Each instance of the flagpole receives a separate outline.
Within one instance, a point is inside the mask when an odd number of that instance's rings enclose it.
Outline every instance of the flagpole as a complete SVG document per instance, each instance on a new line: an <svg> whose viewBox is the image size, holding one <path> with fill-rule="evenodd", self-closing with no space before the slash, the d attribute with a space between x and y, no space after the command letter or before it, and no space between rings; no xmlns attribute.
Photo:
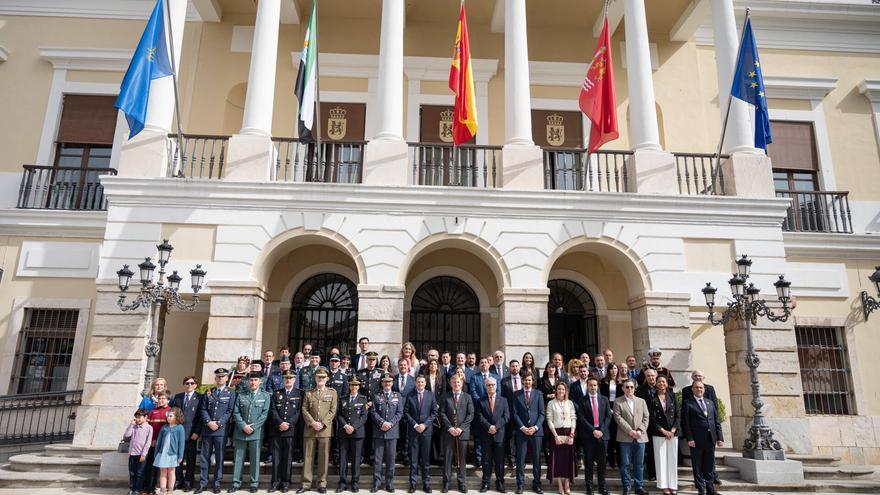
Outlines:
<svg viewBox="0 0 880 495"><path fill-rule="evenodd" d="M716 154L716 165L712 175L711 187L715 187L715 181L719 173L721 165L721 155L726 134L732 102L732 85L733 81L731 81L731 90L728 95L727 107L723 121L722 131ZM743 37L745 33L745 27L750 15L750 8L746 8L745 17L742 30L741 40L737 52L734 70L740 58L743 45Z"/></svg>
<svg viewBox="0 0 880 495"><path fill-rule="evenodd" d="M177 137L177 152L178 160L174 161L172 173L172 176L182 177L183 175L179 165L183 159L183 135L181 127L181 118L179 102L179 95L177 73L178 68L175 59L175 55L172 24L171 19L171 8L170 1L166 0L162 0L165 5L170 54L170 58L172 67L172 76L175 106Z"/></svg>
<svg viewBox="0 0 880 495"><path fill-rule="evenodd" d="M320 73L319 52L318 13L317 6L318 0L314 0L315 4L314 14L315 20L315 99L315 115L316 137L316 157L318 170L322 173L322 177L319 181L323 180L321 141L321 130L322 124L320 106Z"/></svg>

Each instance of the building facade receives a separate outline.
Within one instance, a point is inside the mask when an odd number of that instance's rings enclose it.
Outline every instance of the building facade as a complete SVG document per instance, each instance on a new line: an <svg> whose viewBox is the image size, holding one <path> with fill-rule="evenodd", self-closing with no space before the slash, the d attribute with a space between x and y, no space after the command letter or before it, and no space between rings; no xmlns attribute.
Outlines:
<svg viewBox="0 0 880 495"><path fill-rule="evenodd" d="M753 148L751 111L738 100L731 105L723 155L716 155L746 3L738 0L617 0L608 6L621 137L590 157L584 151L590 124L577 109L578 94L601 27L603 3L574 0L498 0L467 3L480 127L473 143L453 150L449 136L452 96L446 84L459 2L323 0L319 6L321 156L295 136L297 105L293 90L310 0L169 0L183 139L178 139L172 79L154 80L145 130L133 139L112 104L153 2L55 1L20 2L0 0L0 141L3 145L0 205L0 391L10 395L83 390L73 443L114 447L142 388L151 318L147 311L121 312L115 271L154 256L162 238L174 245L169 269L184 273L198 263L209 273L198 310L164 315L158 371L175 389L186 374L209 380L213 369L282 345L353 348L358 336L368 336L379 353L395 356L402 342L412 341L420 354L431 347L487 353L500 348L512 359L531 351L541 367L557 350L568 356L611 348L619 361L657 346L680 384L689 384L690 369L701 368L727 406L732 445L740 446L752 409L742 325L709 326L701 288L708 281L725 293L735 257L747 253L754 261L752 281L772 300L775 277L786 274L797 302L793 317L783 324L760 320L755 334L766 413L786 451L837 455L852 463L880 464L880 390L871 365L880 346L880 324L862 312L861 291L877 296L868 278L880 260L880 195L874 186L880 179L880 8L871 1L750 1L775 137L768 156Z"/></svg>

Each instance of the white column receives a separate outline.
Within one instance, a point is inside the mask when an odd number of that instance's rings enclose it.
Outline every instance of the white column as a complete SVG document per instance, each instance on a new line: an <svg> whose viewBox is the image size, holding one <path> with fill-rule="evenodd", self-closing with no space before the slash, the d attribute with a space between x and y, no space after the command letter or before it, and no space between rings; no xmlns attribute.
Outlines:
<svg viewBox="0 0 880 495"><path fill-rule="evenodd" d="M173 81L170 76L152 81L150 89L147 112L145 120L145 129L167 134L171 130L174 114L174 96ZM171 22L170 27L174 50L173 57L176 71L179 69L187 6L187 0L168 0L165 7L170 9ZM167 21L167 11L163 20ZM168 36L168 29L165 34Z"/></svg>
<svg viewBox="0 0 880 495"><path fill-rule="evenodd" d="M280 17L281 0L259 0L256 19L242 128L239 134L266 136L271 135L275 85Z"/></svg>
<svg viewBox="0 0 880 495"><path fill-rule="evenodd" d="M505 145L533 145L531 123L530 88L526 11L525 0L506 0L505 18Z"/></svg>
<svg viewBox="0 0 880 495"><path fill-rule="evenodd" d="M718 95L720 106L722 125L724 120L732 84L732 79L738 53L739 39L737 32L737 25L734 13L733 0L711 0L718 85ZM737 99L731 99L731 105L723 151L732 153L739 152L760 153L754 146L753 127L749 113L751 107L746 103Z"/></svg>
<svg viewBox="0 0 880 495"><path fill-rule="evenodd" d="M382 7L378 84L377 99L380 106L377 133L374 139L385 140L403 141L403 53L405 4L403 0L383 0Z"/></svg>
<svg viewBox="0 0 880 495"><path fill-rule="evenodd" d="M660 150L659 136L652 77L652 72L644 0L624 0L624 14L625 26L628 88L630 103L631 146L633 150Z"/></svg>

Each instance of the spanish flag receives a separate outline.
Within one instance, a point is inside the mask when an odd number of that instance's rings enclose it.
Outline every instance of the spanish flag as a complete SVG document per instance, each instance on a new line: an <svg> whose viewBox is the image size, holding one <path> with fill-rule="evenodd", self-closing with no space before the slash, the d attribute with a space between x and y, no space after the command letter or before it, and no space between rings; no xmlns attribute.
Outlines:
<svg viewBox="0 0 880 495"><path fill-rule="evenodd" d="M449 87L455 94L453 130L453 141L456 146L467 142L475 136L478 127L477 118L475 94L465 10L464 0L461 4L460 15L455 42L454 54L449 75Z"/></svg>

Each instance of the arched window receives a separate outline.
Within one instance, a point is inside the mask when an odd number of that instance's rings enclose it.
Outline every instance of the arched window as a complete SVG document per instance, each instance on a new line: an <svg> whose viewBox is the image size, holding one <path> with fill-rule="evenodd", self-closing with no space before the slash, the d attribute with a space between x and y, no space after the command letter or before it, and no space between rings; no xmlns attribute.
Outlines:
<svg viewBox="0 0 880 495"><path fill-rule="evenodd" d="M293 353L297 352L306 343L311 343L315 349L325 353L333 346L338 346L341 353L350 353L354 348L354 343L357 336L357 326L358 296L355 284L345 277L337 274L327 273L314 276L303 282L294 295L292 303L290 327L290 346Z"/></svg>
<svg viewBox="0 0 880 495"><path fill-rule="evenodd" d="M598 338L595 302L587 290L580 285L569 280L558 279L552 280L547 284L550 290L548 306L548 327L550 352L560 352L566 360L577 356L586 351L591 357L598 353Z"/></svg>
<svg viewBox="0 0 880 495"><path fill-rule="evenodd" d="M440 351L461 352L481 352L480 305L475 293L467 284L458 278L447 276L440 276L431 279L422 284L413 295L410 316L410 340L414 345L419 355L424 355L429 349L434 348Z"/></svg>

